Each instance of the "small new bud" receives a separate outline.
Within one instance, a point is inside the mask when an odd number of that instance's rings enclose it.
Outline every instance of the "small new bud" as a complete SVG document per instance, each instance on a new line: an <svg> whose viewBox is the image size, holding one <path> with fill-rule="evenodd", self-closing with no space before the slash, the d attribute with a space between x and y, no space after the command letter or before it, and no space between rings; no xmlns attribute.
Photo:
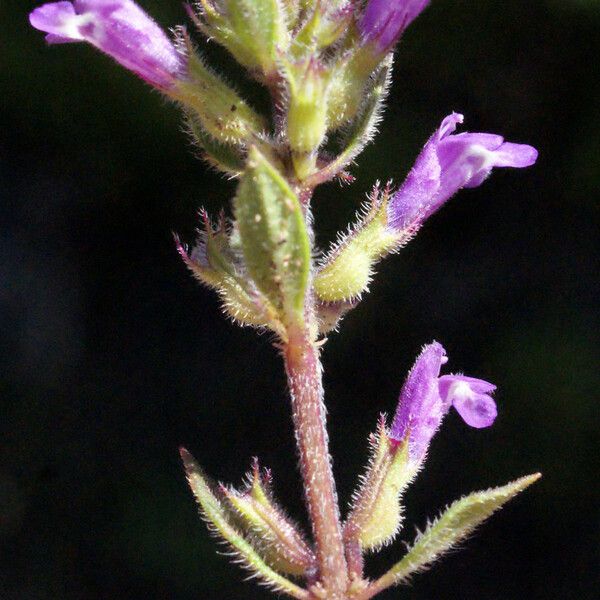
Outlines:
<svg viewBox="0 0 600 600"><path fill-rule="evenodd" d="M269 486L270 478L261 473L256 462L245 490L239 491L225 487L221 488L223 493L237 514L244 530L256 544L267 563L280 572L297 576L303 576L314 567L315 558L313 552L295 526L274 500Z"/></svg>
<svg viewBox="0 0 600 600"><path fill-rule="evenodd" d="M201 0L199 7L200 15L192 15L198 27L210 38L214 39L223 46L245 67L261 80L269 80L275 76L279 54L286 51L290 41L287 25L288 13L280 0L218 0Z"/></svg>
<svg viewBox="0 0 600 600"><path fill-rule="evenodd" d="M323 142L327 132L327 116L329 77L328 72L320 62L312 57L299 63L288 65L285 71L288 85L287 134L298 178L301 180L310 175L315 163L317 151Z"/></svg>
<svg viewBox="0 0 600 600"><path fill-rule="evenodd" d="M297 56L302 56L308 52L327 48L335 44L348 33L353 17L353 4L351 0L340 0L336 2L320 2L315 6L306 11L309 15L294 38L293 53Z"/></svg>

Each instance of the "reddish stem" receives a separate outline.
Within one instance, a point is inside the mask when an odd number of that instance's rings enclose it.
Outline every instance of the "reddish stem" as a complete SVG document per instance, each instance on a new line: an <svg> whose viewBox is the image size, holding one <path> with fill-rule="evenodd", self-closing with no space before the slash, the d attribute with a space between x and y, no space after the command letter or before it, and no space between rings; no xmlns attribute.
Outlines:
<svg viewBox="0 0 600 600"><path fill-rule="evenodd" d="M292 401L293 419L308 510L313 532L319 574L318 578L328 600L341 600L346 597L348 577L336 490L331 466L325 417L326 411L323 401L322 372L318 351L310 331L310 326L290 328L288 342L284 350L284 357Z"/></svg>

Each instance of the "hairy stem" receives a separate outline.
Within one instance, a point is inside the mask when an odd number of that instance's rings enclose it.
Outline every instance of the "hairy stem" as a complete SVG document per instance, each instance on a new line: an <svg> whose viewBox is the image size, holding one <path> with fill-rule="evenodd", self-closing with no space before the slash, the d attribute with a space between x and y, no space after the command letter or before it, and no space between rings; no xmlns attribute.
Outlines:
<svg viewBox="0 0 600 600"><path fill-rule="evenodd" d="M329 452L326 425L326 412L323 400L322 371L318 350L309 325L290 328L288 343L284 350L285 363L292 403L293 418L308 511L312 527L319 572L318 579L328 600L342 600L345 596L348 580L338 505Z"/></svg>

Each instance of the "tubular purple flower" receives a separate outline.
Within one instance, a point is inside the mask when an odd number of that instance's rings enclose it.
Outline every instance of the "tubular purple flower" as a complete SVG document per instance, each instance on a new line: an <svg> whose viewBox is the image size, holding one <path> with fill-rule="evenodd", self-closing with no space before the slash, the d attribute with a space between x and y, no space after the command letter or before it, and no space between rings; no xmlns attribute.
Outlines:
<svg viewBox="0 0 600 600"><path fill-rule="evenodd" d="M385 54L395 45L404 31L410 24L429 4L429 0L369 0L359 24L359 28L365 43L372 42L379 53Z"/></svg>
<svg viewBox="0 0 600 600"><path fill-rule="evenodd" d="M488 176L494 167L512 167L521 168L533 165L537 161L538 151L531 146L506 142L502 136L486 133L469 133L453 134L458 124L463 122L464 118L461 114L453 113L443 120L439 128L427 142L406 179L398 191L393 195L388 206L389 226L397 230L415 230L461 188L478 187Z"/></svg>
<svg viewBox="0 0 600 600"><path fill-rule="evenodd" d="M389 434L390 439L400 443L408 436L410 462L417 464L423 460L430 442L451 406L455 408L466 423L473 427L479 428L491 426L497 414L496 405L490 394L496 389L494 385L485 381L461 375L451 375L439 376L441 366L447 362L446 352L442 345L436 341L424 347L409 374L401 391L398 405Z"/></svg>
<svg viewBox="0 0 600 600"><path fill-rule="evenodd" d="M47 33L46 40L50 44L86 41L110 56L123 66L132 71L148 83L160 89L168 89L184 74L186 60L177 50L167 35L144 11L131 0L75 0L71 2L63 1L45 4L37 8L30 14L29 19L32 26Z"/></svg>

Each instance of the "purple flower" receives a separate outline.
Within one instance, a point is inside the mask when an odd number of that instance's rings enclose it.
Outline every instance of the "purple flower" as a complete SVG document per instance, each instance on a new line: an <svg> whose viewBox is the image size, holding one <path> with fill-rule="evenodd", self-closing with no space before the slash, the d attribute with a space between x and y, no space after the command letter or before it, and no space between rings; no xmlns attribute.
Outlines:
<svg viewBox="0 0 600 600"><path fill-rule="evenodd" d="M34 10L29 17L32 26L47 33L46 39L49 44L87 41L155 87L167 90L185 71L185 59L178 52L166 34L146 13L131 0L75 0L73 2L61 1L42 5Z"/></svg>
<svg viewBox="0 0 600 600"><path fill-rule="evenodd" d="M396 230L416 230L430 215L436 211L453 195L462 187L477 187L486 179L494 167L511 167L522 168L534 164L538 155L537 150L531 146L506 142L501 136L487 133L469 133L453 134L458 124L463 122L464 115L453 113L443 120L440 127L427 142L406 179L398 191L391 198L388 208L389 225Z"/></svg>
<svg viewBox="0 0 600 600"><path fill-rule="evenodd" d="M384 54L388 52L396 43L404 31L410 24L425 8L429 4L429 0L369 0L359 24L363 39L366 43L373 42L378 52Z"/></svg>
<svg viewBox="0 0 600 600"><path fill-rule="evenodd" d="M397 410L388 437L397 442L401 442L408 436L410 462L417 464L423 460L431 439L439 427L450 406L454 406L463 419L468 425L478 428L491 426L497 414L496 404L489 394L495 390L495 386L485 381L461 375L451 375L439 376L441 366L447 362L445 350L439 343L434 342L424 347L411 370L401 391Z"/></svg>

